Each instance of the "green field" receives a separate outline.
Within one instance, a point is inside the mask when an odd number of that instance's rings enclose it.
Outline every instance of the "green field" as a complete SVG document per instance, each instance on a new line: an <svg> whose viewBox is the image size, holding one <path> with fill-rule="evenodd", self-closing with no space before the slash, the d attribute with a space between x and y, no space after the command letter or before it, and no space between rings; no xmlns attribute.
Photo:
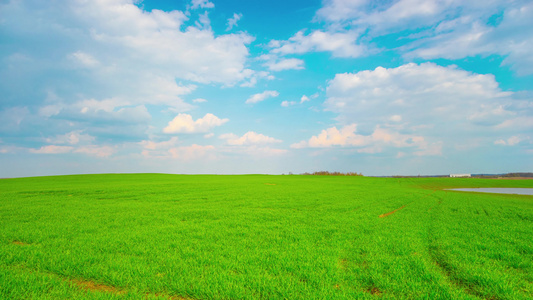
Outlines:
<svg viewBox="0 0 533 300"><path fill-rule="evenodd" d="M533 180L515 180L432 178L386 178L315 176L271 176L265 175L221 176L144 174L41 177L0 180L0 299L432 299L533 299L533 196L455 192L442 189L451 187L533 187Z"/></svg>

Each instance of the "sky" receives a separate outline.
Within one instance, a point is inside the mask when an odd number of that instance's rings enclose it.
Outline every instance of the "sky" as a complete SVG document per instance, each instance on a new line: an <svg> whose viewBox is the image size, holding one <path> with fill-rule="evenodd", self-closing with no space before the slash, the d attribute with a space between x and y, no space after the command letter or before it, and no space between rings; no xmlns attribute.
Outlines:
<svg viewBox="0 0 533 300"><path fill-rule="evenodd" d="M507 0L304 0L266 1L244 0L53 0L0 0L0 178L65 174L151 172L181 174L281 174L326 171L355 172L370 176L526 172L533 170L533 1Z"/></svg>

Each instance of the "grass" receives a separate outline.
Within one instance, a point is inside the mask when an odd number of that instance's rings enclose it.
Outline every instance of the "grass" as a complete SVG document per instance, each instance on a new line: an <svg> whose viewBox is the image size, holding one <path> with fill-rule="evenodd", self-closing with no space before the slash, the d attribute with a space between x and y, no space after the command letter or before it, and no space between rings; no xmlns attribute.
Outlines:
<svg viewBox="0 0 533 300"><path fill-rule="evenodd" d="M446 178L387 178L308 176L223 176L143 174L87 175L44 177L0 180L0 299L378 299L531 299L533 295L533 196L453 192L442 189L453 187L533 187L533 180L509 180Z"/></svg>

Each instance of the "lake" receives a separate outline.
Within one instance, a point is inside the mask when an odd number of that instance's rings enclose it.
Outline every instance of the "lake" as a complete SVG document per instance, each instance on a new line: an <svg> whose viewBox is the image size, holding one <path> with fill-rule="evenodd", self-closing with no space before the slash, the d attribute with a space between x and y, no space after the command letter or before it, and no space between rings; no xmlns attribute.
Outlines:
<svg viewBox="0 0 533 300"><path fill-rule="evenodd" d="M533 195L533 188L457 188L455 189L447 189L450 190L454 191L473 192L494 193L505 194L512 194L529 195Z"/></svg>

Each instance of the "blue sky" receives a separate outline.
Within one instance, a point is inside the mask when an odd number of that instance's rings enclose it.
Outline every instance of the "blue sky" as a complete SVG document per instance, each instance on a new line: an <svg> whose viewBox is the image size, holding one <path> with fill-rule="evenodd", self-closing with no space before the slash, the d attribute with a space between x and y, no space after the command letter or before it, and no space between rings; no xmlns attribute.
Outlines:
<svg viewBox="0 0 533 300"><path fill-rule="evenodd" d="M298 173L322 170L360 172L366 175L533 172L533 1L491 1L409 0L383 1L353 0L295 1L195 0L190 1L126 0L71 1L1 0L0 9L0 177L87 173L140 172L236 174L247 173Z"/></svg>

